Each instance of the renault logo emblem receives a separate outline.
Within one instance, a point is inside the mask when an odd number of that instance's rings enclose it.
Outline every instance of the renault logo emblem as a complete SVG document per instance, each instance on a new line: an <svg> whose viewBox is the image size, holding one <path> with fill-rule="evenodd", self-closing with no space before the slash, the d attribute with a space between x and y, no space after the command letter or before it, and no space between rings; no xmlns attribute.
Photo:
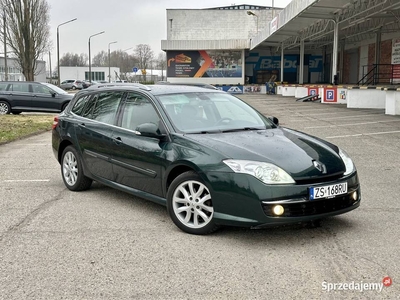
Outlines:
<svg viewBox="0 0 400 300"><path fill-rule="evenodd" d="M324 174L326 174L327 173L326 168L327 167L323 164L315 160L313 160L313 164L315 168Z"/></svg>

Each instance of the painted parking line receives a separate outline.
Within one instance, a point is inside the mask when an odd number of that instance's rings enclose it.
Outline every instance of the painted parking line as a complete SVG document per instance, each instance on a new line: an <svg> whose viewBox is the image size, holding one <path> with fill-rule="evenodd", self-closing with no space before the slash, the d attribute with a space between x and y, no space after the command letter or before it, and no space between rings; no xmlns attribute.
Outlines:
<svg viewBox="0 0 400 300"><path fill-rule="evenodd" d="M385 114L375 113L377 114L373 114L357 115L348 116L338 117L332 118L320 119L321 121L328 120L342 119L351 118L355 118L367 116L381 116Z"/></svg>
<svg viewBox="0 0 400 300"><path fill-rule="evenodd" d="M36 180L2 180L5 182L48 182L51 180L49 179L40 179Z"/></svg>
<svg viewBox="0 0 400 300"><path fill-rule="evenodd" d="M335 125L331 125L317 126L303 127L306 129L311 129L328 128L342 127L351 126L363 125L374 124L386 123L395 122L400 122L400 120L392 120L388 121L381 121L369 122L355 123L343 124Z"/></svg>
<svg viewBox="0 0 400 300"><path fill-rule="evenodd" d="M400 131L388 131L386 132L365 133L349 135L335 136L326 137L326 139L344 138L351 137L368 136L377 135L392 134L396 133L400 133Z"/></svg>

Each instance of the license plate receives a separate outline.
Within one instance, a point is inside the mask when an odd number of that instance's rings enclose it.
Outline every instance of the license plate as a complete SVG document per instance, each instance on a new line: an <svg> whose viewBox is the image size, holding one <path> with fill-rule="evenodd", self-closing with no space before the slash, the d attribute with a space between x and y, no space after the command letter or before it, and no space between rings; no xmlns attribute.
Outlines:
<svg viewBox="0 0 400 300"><path fill-rule="evenodd" d="M318 199L323 198L330 198L347 193L347 182L343 182L345 183L340 183L326 186L316 187L311 187L310 190L310 200Z"/></svg>

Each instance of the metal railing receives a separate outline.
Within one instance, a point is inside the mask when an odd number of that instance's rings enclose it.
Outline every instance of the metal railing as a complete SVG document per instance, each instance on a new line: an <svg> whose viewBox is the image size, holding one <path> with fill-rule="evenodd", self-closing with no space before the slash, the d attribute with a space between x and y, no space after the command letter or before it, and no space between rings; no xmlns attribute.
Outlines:
<svg viewBox="0 0 400 300"><path fill-rule="evenodd" d="M372 65L367 65L363 66L363 74L362 78L358 81L357 85L366 85L389 84L394 84L395 79L399 79L400 79L400 75L398 78L395 76L398 75L395 71L398 65L388 64L374 64Z"/></svg>

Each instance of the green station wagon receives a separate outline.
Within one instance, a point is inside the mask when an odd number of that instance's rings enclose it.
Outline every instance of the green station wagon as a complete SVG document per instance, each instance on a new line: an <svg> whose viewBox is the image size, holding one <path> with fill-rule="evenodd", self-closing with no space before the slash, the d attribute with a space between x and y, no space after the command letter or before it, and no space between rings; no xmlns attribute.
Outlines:
<svg viewBox="0 0 400 300"><path fill-rule="evenodd" d="M93 180L106 185L166 206L172 221L183 231L194 234L207 234L224 225L257 228L267 226L311 221L348 212L358 207L361 200L360 186L355 166L346 152L325 141L291 129L280 127L276 118L266 117L241 100L225 92L193 86L165 85L144 86L138 85L106 85L78 92L69 105L54 121L52 136L52 145L55 156L61 166L62 179L69 190L76 191L88 189Z"/></svg>

